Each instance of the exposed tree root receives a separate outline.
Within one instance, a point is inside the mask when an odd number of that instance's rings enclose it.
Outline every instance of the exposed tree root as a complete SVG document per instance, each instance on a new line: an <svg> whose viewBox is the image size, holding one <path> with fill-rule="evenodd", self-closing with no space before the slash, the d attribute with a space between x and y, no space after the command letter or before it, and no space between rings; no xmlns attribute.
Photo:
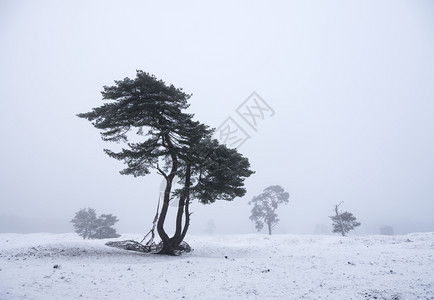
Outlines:
<svg viewBox="0 0 434 300"><path fill-rule="evenodd" d="M158 253L161 249L161 243L157 244L156 245L153 241L150 245L144 245L140 243L133 240L127 240L123 241L114 241L108 242L104 245L121 249L145 253Z"/></svg>
<svg viewBox="0 0 434 300"><path fill-rule="evenodd" d="M117 241L107 242L105 245L116 248L144 253L148 253L157 254L162 253L163 243L161 242L157 244L154 241L155 235L154 231L158 220L159 215L160 197L159 198L156 213L153 221L153 225L150 231L144 237L141 242L137 242L133 240ZM173 250L173 255L179 255L184 252L188 253L192 250L188 243L183 241L180 245ZM149 240L144 245L143 242L149 235L151 235Z"/></svg>
<svg viewBox="0 0 434 300"><path fill-rule="evenodd" d="M124 241L117 241L107 242L105 245L116 248L132 251L144 253L159 254L162 249L162 244L161 242L157 244L153 243L149 245L144 245L140 243L133 240L126 240ZM183 253L188 253L192 250L188 243L184 241L173 251L173 255L180 255Z"/></svg>

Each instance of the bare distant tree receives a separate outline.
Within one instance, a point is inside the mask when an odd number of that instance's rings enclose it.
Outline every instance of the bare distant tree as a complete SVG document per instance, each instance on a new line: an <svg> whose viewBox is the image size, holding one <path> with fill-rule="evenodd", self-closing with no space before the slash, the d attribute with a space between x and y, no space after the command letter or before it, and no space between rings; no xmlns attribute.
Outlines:
<svg viewBox="0 0 434 300"><path fill-rule="evenodd" d="M206 233L211 235L214 234L216 226L215 227L215 223L213 219L209 219L211 220L208 220L205 231Z"/></svg>
<svg viewBox="0 0 434 300"><path fill-rule="evenodd" d="M323 224L316 224L314 230L314 234L327 234L329 231L329 227L328 229L327 225Z"/></svg>
<svg viewBox="0 0 434 300"><path fill-rule="evenodd" d="M382 236L383 235L394 235L394 231L393 227L392 227L388 225L384 225L379 228L379 231Z"/></svg>
<svg viewBox="0 0 434 300"><path fill-rule="evenodd" d="M271 235L273 229L279 220L275 211L280 204L287 204L289 201L289 193L285 192L283 188L278 185L267 187L262 194L254 197L249 203L254 205L251 211L251 216L249 217L251 221L255 222L255 226L258 231L262 230L264 223L266 224L268 229L268 233Z"/></svg>
<svg viewBox="0 0 434 300"><path fill-rule="evenodd" d="M338 207L342 204L342 202L337 205L335 205L335 215L329 217L332 219L333 223L333 228L332 232L335 233L341 233L343 237L344 236L351 230L361 225L361 223L356 221L356 219L351 212L343 212L343 213L338 211Z"/></svg>

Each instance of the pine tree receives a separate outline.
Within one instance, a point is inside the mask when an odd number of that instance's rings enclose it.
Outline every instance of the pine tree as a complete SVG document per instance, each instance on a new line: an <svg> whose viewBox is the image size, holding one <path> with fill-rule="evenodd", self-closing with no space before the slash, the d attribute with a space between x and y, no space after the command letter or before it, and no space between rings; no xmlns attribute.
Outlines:
<svg viewBox="0 0 434 300"><path fill-rule="evenodd" d="M280 204L287 204L289 201L289 193L285 192L283 188L280 185L270 186L264 189L263 193L255 197L248 203L253 205L251 212L250 220L255 222L255 226L258 231L261 231L265 224L267 227L269 235L273 234L272 233L272 229L276 226L279 221L275 212Z"/></svg>
<svg viewBox="0 0 434 300"><path fill-rule="evenodd" d="M329 217L331 218L333 222L332 224L333 228L332 232L335 233L339 233L343 235L341 236L344 236L351 230L361 225L361 223L356 221L356 219L351 212L344 212L342 213L338 211L338 207L343 203L341 202L340 204L336 205L334 211L335 211L335 215Z"/></svg>
<svg viewBox="0 0 434 300"><path fill-rule="evenodd" d="M97 226L96 223L97 217L96 219L96 214L95 209L88 208L86 209L81 209L76 213L74 218L70 221L74 224L73 225L76 233L81 236L85 239L90 239L94 234Z"/></svg>
<svg viewBox="0 0 434 300"><path fill-rule="evenodd" d="M86 209L81 209L76 213L74 218L70 221L74 224L73 225L76 233L81 236L85 239L94 239L115 238L121 236L116 233L116 230L112 226L118 221L116 217L111 214L102 214L97 219L95 209L88 208Z"/></svg>
<svg viewBox="0 0 434 300"><path fill-rule="evenodd" d="M104 86L102 97L107 103L87 113L77 115L88 120L101 132L102 139L106 141L121 142L127 147L116 153L110 150L104 149L108 155L125 163L127 167L120 173L124 175L145 176L153 169L165 179L166 183L162 204L157 223L157 231L163 243L160 253L173 254L181 243L189 227L190 219L189 204L193 197L204 203L211 203L218 199L232 200L245 194L243 183L244 179L252 174L248 160L234 150L228 149L211 140L212 130L205 125L193 120L193 115L184 112L189 106L187 101L191 96L176 88L172 85L168 86L162 81L153 76L138 70L135 79L116 80L114 86ZM164 227L170 202L176 195L178 200L178 210L176 216L176 231L170 238ZM183 190L172 191L175 175L182 179ZM129 142L133 134L141 140L135 143ZM241 169L233 169L236 165Z"/></svg>
<svg viewBox="0 0 434 300"><path fill-rule="evenodd" d="M115 223L119 221L116 216L114 216L111 214L102 214L97 220L96 218L95 226L96 224L95 233L90 237L93 238L99 239L112 238L116 238L120 236L120 235L116 233L116 229L111 227L115 224Z"/></svg>

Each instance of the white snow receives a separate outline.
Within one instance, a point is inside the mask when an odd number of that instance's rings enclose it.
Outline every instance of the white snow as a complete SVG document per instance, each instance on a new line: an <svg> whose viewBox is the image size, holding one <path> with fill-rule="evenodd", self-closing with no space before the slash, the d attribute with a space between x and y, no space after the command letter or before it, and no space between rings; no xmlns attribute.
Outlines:
<svg viewBox="0 0 434 300"><path fill-rule="evenodd" d="M434 233L420 233L397 236L355 236L345 237L335 236L259 235L188 236L186 240L195 251L176 257L136 253L108 247L103 244L108 240L83 240L74 234L2 234L0 236L0 299L200 299L434 299ZM121 236L120 240L132 238L140 242L141 235L130 234Z"/></svg>

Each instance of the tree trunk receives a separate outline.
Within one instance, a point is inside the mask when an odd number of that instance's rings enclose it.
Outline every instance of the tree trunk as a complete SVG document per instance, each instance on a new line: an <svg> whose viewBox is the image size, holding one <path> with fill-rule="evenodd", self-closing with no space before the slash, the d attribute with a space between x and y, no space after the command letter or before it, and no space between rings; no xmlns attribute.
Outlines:
<svg viewBox="0 0 434 300"><path fill-rule="evenodd" d="M186 170L186 175L184 188L183 193L185 196L184 200L185 216L184 227L181 234L178 245L183 241L188 230L190 223L190 215L189 208L190 200L189 195L190 195L191 175L191 166L192 165L188 164Z"/></svg>
<svg viewBox="0 0 434 300"><path fill-rule="evenodd" d="M271 216L273 216L276 209L277 208L272 209L271 207L268 207L267 210L266 223L267 223L268 231L269 235L272 235L272 228L274 227L271 220Z"/></svg>
<svg viewBox="0 0 434 300"><path fill-rule="evenodd" d="M173 176L169 175L166 179L166 187L165 189L163 202L161 211L157 224L157 231L161 239L163 244L163 249L159 252L162 254L172 254L171 244L170 241L169 237L165 231L164 229L164 225L165 219L167 215L169 205L171 188L172 186Z"/></svg>
<svg viewBox="0 0 434 300"><path fill-rule="evenodd" d="M165 189L163 203L160 215L157 224L157 231L162 241L163 246L159 254L173 255L175 249L177 245L173 245L173 241L164 230L164 224L166 216L168 211L173 180L175 176L178 169L178 160L176 154L173 152L174 146L167 133L164 138L169 150L172 150L171 155L172 164L171 171L169 175L164 175L166 180L166 187Z"/></svg>
<svg viewBox="0 0 434 300"><path fill-rule="evenodd" d="M191 173L191 167L188 163L186 170L184 186L179 197L178 209L177 213L176 224L176 229L174 234L172 238L171 239L172 244L176 247L182 242L182 238L181 235L183 231L182 221L184 213L184 208L189 194L189 190Z"/></svg>
<svg viewBox="0 0 434 300"><path fill-rule="evenodd" d="M183 189L180 196L179 205L177 214L176 225L176 230L174 236L170 240L171 245L175 249L181 244L185 236L189 226L190 221L189 214L189 195L190 189L189 191L191 180L191 167L189 163L186 168L185 180ZM184 228L182 222L184 215L185 211L185 217Z"/></svg>
<svg viewBox="0 0 434 300"><path fill-rule="evenodd" d="M345 232L343 224L343 222L340 215L338 211L338 206L343 203L341 201L341 203L335 206L335 211L336 215L338 218L340 228L342 236L345 236Z"/></svg>

